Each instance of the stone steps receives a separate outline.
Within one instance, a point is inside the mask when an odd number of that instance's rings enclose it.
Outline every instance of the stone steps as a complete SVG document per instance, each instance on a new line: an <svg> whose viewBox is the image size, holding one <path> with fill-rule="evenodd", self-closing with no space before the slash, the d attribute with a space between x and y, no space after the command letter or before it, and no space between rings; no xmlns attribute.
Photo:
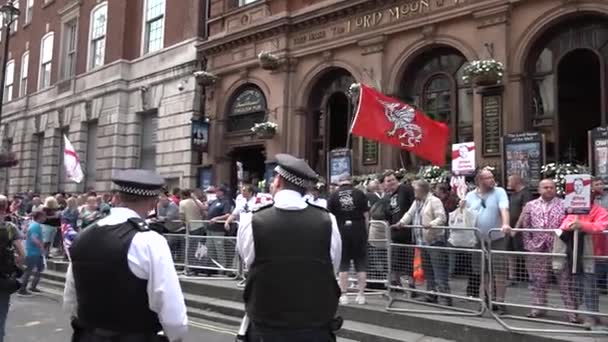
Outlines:
<svg viewBox="0 0 608 342"><path fill-rule="evenodd" d="M360 341L394 342L401 341L440 341L444 339L455 341L478 342L494 341L511 342L595 342L601 339L576 335L577 336L518 333L507 331L494 320L487 317L480 317L407 313L398 313L386 311L386 299L368 296L368 305L354 305L340 306L339 313L345 320L344 328L338 334L344 338ZM181 279L181 284L191 318L216 322L237 328L244 313L242 301L242 289L236 286L235 280L203 279ZM63 285L67 264L57 263L44 274L42 283L43 287L62 294ZM408 304L415 308L415 304ZM420 304L419 308L426 308Z"/></svg>

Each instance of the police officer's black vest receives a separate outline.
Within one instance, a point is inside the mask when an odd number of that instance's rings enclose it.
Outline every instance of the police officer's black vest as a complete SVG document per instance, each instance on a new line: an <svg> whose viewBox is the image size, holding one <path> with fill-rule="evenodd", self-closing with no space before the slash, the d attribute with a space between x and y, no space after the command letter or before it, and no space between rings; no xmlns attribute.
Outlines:
<svg viewBox="0 0 608 342"><path fill-rule="evenodd" d="M100 226L94 225L84 230L75 241L70 250L78 304L78 319L80 324L87 328L95 328L124 333L133 333L154 334L162 329L156 314L149 309L147 289L147 281L136 277L131 271L128 265L128 251L132 240L137 232L149 230L145 226L139 227L133 222L126 222L122 224L110 226Z"/></svg>
<svg viewBox="0 0 608 342"><path fill-rule="evenodd" d="M310 205L306 209L294 211L279 209L275 207L267 207L253 214L252 224L255 252L255 260L251 266L244 295L247 313L256 326L267 328L288 329L320 328L327 326L334 317L337 309L340 292L334 273L330 253L332 226L329 214L326 210Z"/></svg>

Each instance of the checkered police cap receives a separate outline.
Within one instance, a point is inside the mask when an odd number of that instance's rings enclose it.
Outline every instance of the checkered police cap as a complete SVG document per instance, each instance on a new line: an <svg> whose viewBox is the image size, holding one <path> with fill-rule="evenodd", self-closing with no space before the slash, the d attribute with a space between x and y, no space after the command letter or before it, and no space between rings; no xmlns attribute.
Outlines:
<svg viewBox="0 0 608 342"><path fill-rule="evenodd" d="M140 169L131 169L127 170L122 170L116 171L113 175L112 180L117 186L116 190L121 193L143 197L157 197L160 193L164 184L164 180L160 175L153 171Z"/></svg>
<svg viewBox="0 0 608 342"><path fill-rule="evenodd" d="M314 170L303 160L287 154L277 154L276 158L278 165L275 169L275 172L288 182L300 187L305 188L317 181L318 181L318 176Z"/></svg>

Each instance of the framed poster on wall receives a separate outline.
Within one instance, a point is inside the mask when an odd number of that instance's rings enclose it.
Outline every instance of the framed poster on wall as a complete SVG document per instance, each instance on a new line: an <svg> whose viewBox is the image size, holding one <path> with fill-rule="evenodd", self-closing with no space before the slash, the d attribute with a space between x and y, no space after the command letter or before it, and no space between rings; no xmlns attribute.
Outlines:
<svg viewBox="0 0 608 342"><path fill-rule="evenodd" d="M608 127L598 127L589 131L588 135L589 137L589 158L591 170L596 177L600 177L605 183L608 182Z"/></svg>
<svg viewBox="0 0 608 342"><path fill-rule="evenodd" d="M336 149L329 152L328 157L328 174L329 172L328 178L331 184L336 184L339 182L340 177L345 175L352 176L352 150L344 148L342 149Z"/></svg>
<svg viewBox="0 0 608 342"><path fill-rule="evenodd" d="M513 175L517 175L521 177L525 185L532 188L536 188L541 179L541 169L545 162L545 142L543 134L536 132L511 133L506 135L502 138L502 154L504 175L503 184L505 184L509 176Z"/></svg>
<svg viewBox="0 0 608 342"><path fill-rule="evenodd" d="M204 190L211 186L213 183L213 170L211 166L205 166L207 167L202 167L198 169L198 187Z"/></svg>

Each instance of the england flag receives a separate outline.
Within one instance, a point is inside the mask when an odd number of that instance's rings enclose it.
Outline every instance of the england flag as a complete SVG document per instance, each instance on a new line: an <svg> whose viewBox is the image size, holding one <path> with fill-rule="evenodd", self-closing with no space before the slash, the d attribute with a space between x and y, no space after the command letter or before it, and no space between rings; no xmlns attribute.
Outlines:
<svg viewBox="0 0 608 342"><path fill-rule="evenodd" d="M66 177L74 182L79 183L83 180L84 176L80 163L79 157L74 148L69 140L65 134L64 136L64 146L65 144L64 153L64 165L66 173Z"/></svg>

